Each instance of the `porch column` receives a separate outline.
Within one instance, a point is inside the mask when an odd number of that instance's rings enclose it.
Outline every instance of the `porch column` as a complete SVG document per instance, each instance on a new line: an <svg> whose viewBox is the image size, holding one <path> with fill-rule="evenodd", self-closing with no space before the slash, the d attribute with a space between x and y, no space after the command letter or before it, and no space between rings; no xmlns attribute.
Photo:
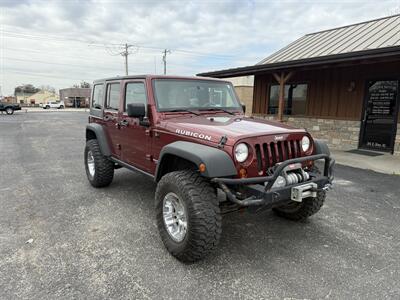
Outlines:
<svg viewBox="0 0 400 300"><path fill-rule="evenodd" d="M283 120L284 102L284 98L285 86L286 82L292 77L293 73L294 72L289 72L286 76L284 72L281 72L279 75L276 73L273 74L274 77L279 84L280 85L279 94L278 114L278 119L281 123Z"/></svg>

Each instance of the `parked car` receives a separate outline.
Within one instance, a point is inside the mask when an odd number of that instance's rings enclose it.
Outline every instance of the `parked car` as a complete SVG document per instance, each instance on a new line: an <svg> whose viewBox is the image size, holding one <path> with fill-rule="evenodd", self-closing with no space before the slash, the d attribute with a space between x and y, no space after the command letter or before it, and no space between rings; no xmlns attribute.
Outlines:
<svg viewBox="0 0 400 300"><path fill-rule="evenodd" d="M272 208L279 216L293 220L303 220L317 213L324 203L327 190L332 186L334 161L325 142L313 139L307 131L276 122L246 117L231 83L220 80L195 77L148 76L123 77L94 81L89 121L86 129L86 146L84 152L84 159L87 177L91 185L97 188L105 187L111 184L115 169L122 167L150 176L158 184L155 195L157 225L162 240L169 252L181 261L192 262L201 259L215 248L221 235L221 216L232 211L247 209L254 212ZM314 162L319 160L325 161L320 171Z"/></svg>
<svg viewBox="0 0 400 300"><path fill-rule="evenodd" d="M61 102L49 101L49 102L42 104L39 105L44 109L48 109L53 108L61 109L65 108L64 102L62 100Z"/></svg>
<svg viewBox="0 0 400 300"><path fill-rule="evenodd" d="M17 110L21 110L21 106L18 104L8 103L4 102L0 102L0 110L1 112L5 111L7 113L5 114L11 115Z"/></svg>

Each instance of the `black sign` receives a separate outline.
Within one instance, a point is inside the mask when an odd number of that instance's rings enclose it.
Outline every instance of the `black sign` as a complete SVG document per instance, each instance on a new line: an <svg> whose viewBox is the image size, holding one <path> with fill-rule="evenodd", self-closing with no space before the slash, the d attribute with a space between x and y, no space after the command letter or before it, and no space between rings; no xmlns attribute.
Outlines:
<svg viewBox="0 0 400 300"><path fill-rule="evenodd" d="M367 101L365 109L365 116L363 122L363 132L361 144L365 147L380 150L392 150L394 138L395 128L397 125L397 105L398 81L391 80L393 81L372 81L368 83L368 92L366 96Z"/></svg>
<svg viewBox="0 0 400 300"><path fill-rule="evenodd" d="M394 108L397 94L397 81L378 81L370 87L369 92L369 102L368 100L369 113L370 115L383 116L392 116Z"/></svg>

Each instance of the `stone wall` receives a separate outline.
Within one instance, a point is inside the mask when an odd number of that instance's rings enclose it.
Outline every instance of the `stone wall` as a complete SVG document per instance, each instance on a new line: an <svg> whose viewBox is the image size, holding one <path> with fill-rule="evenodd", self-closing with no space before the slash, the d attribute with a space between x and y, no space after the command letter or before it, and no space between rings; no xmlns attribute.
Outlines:
<svg viewBox="0 0 400 300"><path fill-rule="evenodd" d="M340 120L317 118L293 117L289 117L284 121L288 124L300 128L304 128L311 133L314 138L325 141L331 149L342 150L349 150L358 148L361 121ZM269 116L253 115L256 117L273 120L275 116ZM400 141L400 135L398 135L399 143Z"/></svg>

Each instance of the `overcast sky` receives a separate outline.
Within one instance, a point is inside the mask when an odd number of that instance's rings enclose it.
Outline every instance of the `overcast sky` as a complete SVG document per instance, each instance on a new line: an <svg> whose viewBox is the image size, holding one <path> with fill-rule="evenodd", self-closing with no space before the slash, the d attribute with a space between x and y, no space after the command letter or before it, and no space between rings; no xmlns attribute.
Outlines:
<svg viewBox="0 0 400 300"><path fill-rule="evenodd" d="M37 86L50 85L58 89L70 86L83 80L91 82L96 79L124 74L123 58L117 53L121 51L119 44L130 43L132 53L129 57L129 74L155 73L161 74L163 70L161 49L170 49L172 53L167 56L167 74L192 75L200 72L255 64L260 60L304 34L385 16L400 12L400 1L257 1L253 0L243 1L90 1L46 1L0 0L0 84L3 95L11 95L17 85L31 83Z"/></svg>

